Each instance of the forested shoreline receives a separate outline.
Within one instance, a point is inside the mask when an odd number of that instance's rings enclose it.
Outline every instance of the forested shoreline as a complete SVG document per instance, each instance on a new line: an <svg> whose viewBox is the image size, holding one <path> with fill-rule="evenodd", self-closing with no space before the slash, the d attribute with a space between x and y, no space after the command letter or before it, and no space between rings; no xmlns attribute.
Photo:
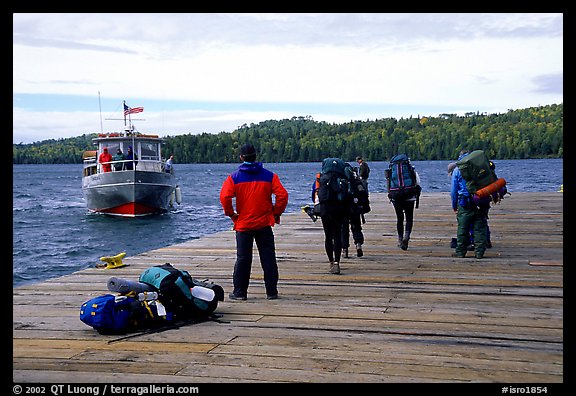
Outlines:
<svg viewBox="0 0 576 396"><path fill-rule="evenodd" d="M384 161L401 152L406 153L414 160L443 160L454 159L462 148L484 150L491 159L563 158L563 104L549 105L509 111L501 114L466 113L463 117L453 114L441 114L436 117L384 118L375 120L355 121L340 124L317 121L308 116L293 117L289 119L263 121L257 124L243 125L233 132L189 134L172 136L167 133L164 151L165 156L173 155L177 163L223 163L238 162L239 147L246 142L252 142L259 151L258 160L264 162L316 162L328 157L340 157L348 161L361 154L367 161ZM27 144L13 144L13 164L40 164L81 163L83 151L95 149L91 139L97 136L93 133L71 138L44 141Z"/></svg>

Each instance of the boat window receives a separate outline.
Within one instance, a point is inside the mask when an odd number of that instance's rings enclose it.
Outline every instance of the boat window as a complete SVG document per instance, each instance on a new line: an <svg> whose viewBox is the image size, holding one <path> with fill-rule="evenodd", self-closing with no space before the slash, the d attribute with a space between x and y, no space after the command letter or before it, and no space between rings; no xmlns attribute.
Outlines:
<svg viewBox="0 0 576 396"><path fill-rule="evenodd" d="M109 141L111 142L106 142L100 143L100 148L99 153L103 152L103 148L106 147L108 148L108 152L113 156L116 154L117 150L120 146L118 142L117 142Z"/></svg>
<svg viewBox="0 0 576 396"><path fill-rule="evenodd" d="M140 155L142 160L160 160L159 155L158 143L152 142L141 142L140 149Z"/></svg>

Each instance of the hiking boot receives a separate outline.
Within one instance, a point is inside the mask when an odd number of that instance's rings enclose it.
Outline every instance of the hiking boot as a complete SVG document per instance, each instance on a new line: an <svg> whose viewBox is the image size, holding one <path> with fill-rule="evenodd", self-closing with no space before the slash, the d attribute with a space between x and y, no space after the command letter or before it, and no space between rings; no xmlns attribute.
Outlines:
<svg viewBox="0 0 576 396"><path fill-rule="evenodd" d="M333 274L340 274L340 270L339 263L337 262L331 262L330 265L330 273Z"/></svg>
<svg viewBox="0 0 576 396"><path fill-rule="evenodd" d="M483 259L484 257L484 253L475 253L475 258L478 259Z"/></svg>
<svg viewBox="0 0 576 396"><path fill-rule="evenodd" d="M463 258L465 258L465 253L452 253L452 257Z"/></svg>
<svg viewBox="0 0 576 396"><path fill-rule="evenodd" d="M362 257L363 255L362 244L356 244L357 256L358 257Z"/></svg>
<svg viewBox="0 0 576 396"><path fill-rule="evenodd" d="M278 299L278 294L274 294L276 295L267 295L267 300L273 300Z"/></svg>
<svg viewBox="0 0 576 396"><path fill-rule="evenodd" d="M349 252L348 248L343 248L342 250L342 254L344 258L349 258Z"/></svg>
<svg viewBox="0 0 576 396"><path fill-rule="evenodd" d="M404 238L401 243L400 248L403 250L407 250L409 241L409 238Z"/></svg>
<svg viewBox="0 0 576 396"><path fill-rule="evenodd" d="M230 293L229 295L229 299L232 300L237 300L246 301L247 299L247 297L245 296L238 296L233 293Z"/></svg>

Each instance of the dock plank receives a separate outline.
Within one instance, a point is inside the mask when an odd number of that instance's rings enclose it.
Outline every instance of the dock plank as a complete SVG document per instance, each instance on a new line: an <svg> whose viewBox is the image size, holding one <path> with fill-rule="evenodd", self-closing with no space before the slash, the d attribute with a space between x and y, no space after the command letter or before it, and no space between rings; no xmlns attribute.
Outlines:
<svg viewBox="0 0 576 396"><path fill-rule="evenodd" d="M280 300L267 301L256 249L248 301L223 301L217 309L221 319L153 333L142 332L124 336L100 335L79 320L79 305L95 296L107 293L106 282L112 276L136 279L147 267L168 262L200 279L208 278L231 291L235 249L234 232L226 231L125 258L128 266L112 270L89 268L77 273L13 289L13 381L61 383L90 382L111 383L306 382L405 383L464 382L515 383L563 383L563 199L561 193L515 193L489 211L493 246L482 260L451 258L450 239L455 236L457 224L447 193L424 193L415 215L415 226L407 252L396 247L394 211L384 194L371 194L372 211L366 215L364 257L342 259L340 275L329 275L320 222L313 223L305 213L284 214L281 224L274 228L280 275Z"/></svg>

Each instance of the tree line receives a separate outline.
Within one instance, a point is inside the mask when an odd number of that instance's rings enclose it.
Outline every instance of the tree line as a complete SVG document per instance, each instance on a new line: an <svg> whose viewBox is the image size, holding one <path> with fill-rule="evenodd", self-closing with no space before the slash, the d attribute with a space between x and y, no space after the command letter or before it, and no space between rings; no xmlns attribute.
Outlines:
<svg viewBox="0 0 576 396"><path fill-rule="evenodd" d="M436 117L384 118L375 120L355 121L340 124L315 121L311 116L301 116L288 119L263 121L257 124L243 125L232 132L208 133L165 136L164 156L173 155L177 163L229 163L238 161L239 148L246 142L252 142L257 148L259 161L271 163L288 162L318 162L327 157L340 157L348 161L360 155L369 161L381 161L388 160L397 153L406 153L414 160L447 160L456 158L461 149L484 150L491 159L563 158L563 104L554 104L509 111L501 114L467 113L463 116L452 114L441 114ZM81 163L83 151L95 149L91 139L97 137L96 133L70 138L13 145L13 164L32 164Z"/></svg>

